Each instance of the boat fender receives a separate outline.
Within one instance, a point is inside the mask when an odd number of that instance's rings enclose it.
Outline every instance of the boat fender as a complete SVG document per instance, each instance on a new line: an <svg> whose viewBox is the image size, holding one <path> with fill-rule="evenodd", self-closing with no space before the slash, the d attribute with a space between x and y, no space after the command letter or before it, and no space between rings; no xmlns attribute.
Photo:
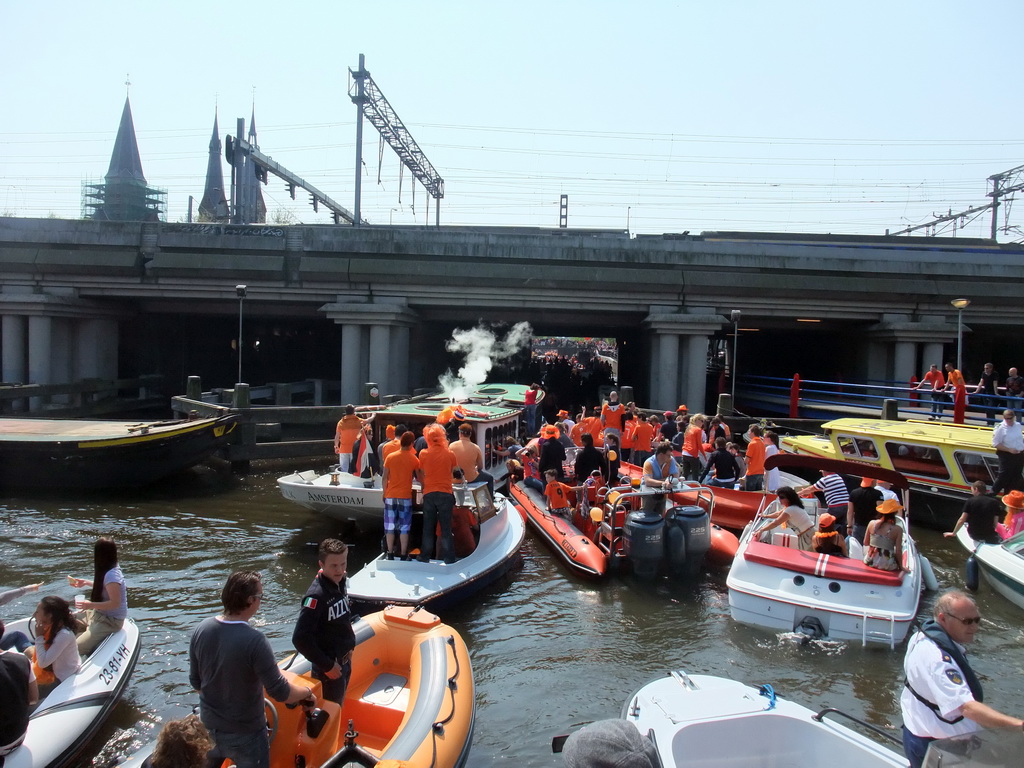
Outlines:
<svg viewBox="0 0 1024 768"><path fill-rule="evenodd" d="M922 579L926 589L930 591L937 591L939 588L939 584L933 568L929 560L925 556L920 556Z"/></svg>
<svg viewBox="0 0 1024 768"><path fill-rule="evenodd" d="M972 591L978 590L980 583L979 564L976 555L972 554L966 562L965 569L965 583L968 589Z"/></svg>

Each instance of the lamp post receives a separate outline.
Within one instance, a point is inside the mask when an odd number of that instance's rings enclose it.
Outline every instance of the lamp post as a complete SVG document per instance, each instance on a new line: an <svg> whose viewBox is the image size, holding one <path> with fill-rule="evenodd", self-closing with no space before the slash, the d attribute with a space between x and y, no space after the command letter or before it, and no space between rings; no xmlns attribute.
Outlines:
<svg viewBox="0 0 1024 768"><path fill-rule="evenodd" d="M950 302L953 307L957 309L958 313L957 336L957 370L962 372L962 320L963 310L971 304L971 300L966 298L957 298Z"/></svg>
<svg viewBox="0 0 1024 768"><path fill-rule="evenodd" d="M741 310L732 310L730 316L734 326L734 337L731 373L731 388L732 406L735 413L736 410L736 402L735 395L737 372L736 366L738 347L738 326L741 316Z"/></svg>
<svg viewBox="0 0 1024 768"><path fill-rule="evenodd" d="M243 303L246 296L247 286L242 283L236 286L236 292L239 302L239 317L238 340L238 373L236 383L242 383L242 357L243 343L242 339L243 317Z"/></svg>

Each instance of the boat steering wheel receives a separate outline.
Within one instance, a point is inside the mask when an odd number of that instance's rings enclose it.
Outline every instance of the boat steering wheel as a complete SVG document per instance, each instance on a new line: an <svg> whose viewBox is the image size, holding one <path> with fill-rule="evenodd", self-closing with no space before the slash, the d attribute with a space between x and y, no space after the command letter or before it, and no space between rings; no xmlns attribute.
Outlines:
<svg viewBox="0 0 1024 768"><path fill-rule="evenodd" d="M278 712L274 704L271 700L264 698L264 705L268 737L268 741L272 744L278 730L279 722Z"/></svg>

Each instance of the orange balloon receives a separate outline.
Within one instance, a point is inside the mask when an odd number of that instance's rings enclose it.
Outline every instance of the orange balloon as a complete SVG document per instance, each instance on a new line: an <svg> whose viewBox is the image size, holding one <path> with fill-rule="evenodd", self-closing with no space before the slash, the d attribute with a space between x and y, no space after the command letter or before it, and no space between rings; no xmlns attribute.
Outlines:
<svg viewBox="0 0 1024 768"><path fill-rule="evenodd" d="M617 453L613 450L612 450L608 452L607 457L609 461L614 461L618 458Z"/></svg>

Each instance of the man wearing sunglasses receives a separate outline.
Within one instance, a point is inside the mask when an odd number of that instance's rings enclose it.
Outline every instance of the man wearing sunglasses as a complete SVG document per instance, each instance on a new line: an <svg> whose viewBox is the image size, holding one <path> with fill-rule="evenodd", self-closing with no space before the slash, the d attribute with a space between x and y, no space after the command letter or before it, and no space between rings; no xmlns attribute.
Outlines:
<svg viewBox="0 0 1024 768"><path fill-rule="evenodd" d="M903 718L903 739L905 753L912 768L922 766L930 741L970 733L981 728L1024 728L1024 720L1004 714L984 703L981 684L966 658L965 646L972 642L980 626L981 618L975 602L963 592L952 590L940 595L933 609L933 619L927 621L909 642L904 664L906 678L900 702Z"/></svg>

